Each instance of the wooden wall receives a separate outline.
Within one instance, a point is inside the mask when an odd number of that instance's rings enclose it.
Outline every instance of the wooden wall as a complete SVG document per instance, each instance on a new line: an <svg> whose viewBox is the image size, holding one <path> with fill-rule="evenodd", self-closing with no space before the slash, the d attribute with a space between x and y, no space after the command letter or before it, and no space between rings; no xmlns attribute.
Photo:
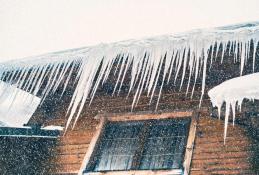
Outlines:
<svg viewBox="0 0 259 175"><path fill-rule="evenodd" d="M228 130L228 135L225 146L223 142L224 121L211 117L209 113L210 103L206 95L202 105L203 113L202 111L198 121L198 125L195 144L191 166L191 174L195 175L204 174L254 174L251 169L250 163L250 159L253 153L249 150L253 145L247 136L245 129L238 125L230 126ZM90 142L96 130L99 121L93 118L100 113L119 113L130 112L131 108L132 97L131 96L127 99L124 97L112 97L108 95L104 95L100 96L97 96L90 106L86 106L73 131L70 128L64 136L59 138L55 153L50 164L52 164L51 174L64 174L77 173L81 165ZM183 110L197 109L199 104L200 92L196 91L192 100L189 95L186 96L184 92L165 92L160 100L158 111L161 110L167 110L171 111L178 110L182 111ZM139 104L134 111L154 111L156 102L155 99L151 105L148 106L149 98L145 96L142 96ZM48 120L46 124L65 124L66 119L63 114L59 114L60 117L53 120Z"/></svg>
<svg viewBox="0 0 259 175"><path fill-rule="evenodd" d="M203 113L199 119L193 156L191 168L191 174L195 175L220 174L256 174L251 170L250 159L253 153L249 150L253 146L252 143L247 136L245 129L237 125L233 126L230 123L228 130L226 144L224 145L223 133L224 125L223 121L213 118L209 117L208 113Z"/></svg>

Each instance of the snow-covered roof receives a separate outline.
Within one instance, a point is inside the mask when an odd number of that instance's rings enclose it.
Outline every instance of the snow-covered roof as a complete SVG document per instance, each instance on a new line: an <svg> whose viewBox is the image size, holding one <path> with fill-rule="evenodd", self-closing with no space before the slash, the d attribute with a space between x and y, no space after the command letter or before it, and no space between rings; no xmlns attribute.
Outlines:
<svg viewBox="0 0 259 175"><path fill-rule="evenodd" d="M221 108L224 102L226 103L225 120L225 128L224 137L226 138L227 129L230 111L231 108L232 110L233 120L233 124L234 124L236 108L241 110L241 105L243 100L246 99L252 100L257 99L259 99L259 73L254 73L252 74L251 74L235 78L228 80L213 88L208 92L208 94L211 100L212 104L218 108L218 113L220 118Z"/></svg>
<svg viewBox="0 0 259 175"><path fill-rule="evenodd" d="M47 85L43 91L42 99L51 92L55 92L62 80L69 81L73 70L76 64L80 67L76 78L77 84L68 111L69 116L67 126L75 116L75 123L87 99L93 99L98 86L106 81L113 65L117 59L122 63L118 70L118 76L114 91L120 89L125 77L126 72L130 70L131 76L129 92L136 88L132 108L136 105L141 94L145 91L152 100L153 95L158 82L158 75L162 72L163 82L160 91L159 98L164 84L170 81L176 82L179 77L181 87L186 77L188 77L188 84L187 91L193 91L198 77L201 76L202 82L202 97L204 93L207 70L207 63L212 63L214 59L208 60L209 56L207 52L212 47L213 50L216 54L221 53L221 58L223 61L223 54L227 49L227 45L230 41L230 46L234 48L234 59L241 59L240 74L242 74L246 58L250 50L251 39L256 46L259 38L259 22L248 23L216 28L195 30L185 33L174 34L136 40L130 40L107 44L101 44L94 46L47 54L4 63L0 64L0 78L7 77L6 82L12 83L15 82L15 87L21 88L26 83L26 91L36 96L42 83L46 77L47 71L49 74ZM255 59L256 47L253 48L253 65L255 65ZM188 86L193 78L192 89ZM163 72L161 69L163 61L165 65ZM221 44L223 52L218 52ZM67 83L64 83L65 90ZM237 43L240 47L238 50ZM177 76L181 73L181 77ZM137 80L140 83L136 84Z"/></svg>
<svg viewBox="0 0 259 175"><path fill-rule="evenodd" d="M11 127L23 127L23 125L27 123L37 108L40 102L40 98L28 93L9 84L3 83L5 82L0 81L0 126Z"/></svg>

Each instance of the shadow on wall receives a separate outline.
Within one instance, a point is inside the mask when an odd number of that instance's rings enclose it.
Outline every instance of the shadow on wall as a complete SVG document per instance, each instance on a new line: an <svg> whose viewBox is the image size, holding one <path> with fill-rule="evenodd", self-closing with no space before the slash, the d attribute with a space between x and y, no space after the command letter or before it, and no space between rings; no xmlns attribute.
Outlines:
<svg viewBox="0 0 259 175"><path fill-rule="evenodd" d="M17 174L24 175L47 174L50 168L50 164L48 160L51 158L54 151L52 151L56 144L56 139L37 138L21 137L0 137L0 170L1 174L6 174L10 175Z"/></svg>

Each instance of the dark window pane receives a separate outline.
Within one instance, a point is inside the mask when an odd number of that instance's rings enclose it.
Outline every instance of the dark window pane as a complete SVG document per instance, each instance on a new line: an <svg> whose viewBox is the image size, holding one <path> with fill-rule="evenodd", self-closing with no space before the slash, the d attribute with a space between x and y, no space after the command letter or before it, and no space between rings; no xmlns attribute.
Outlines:
<svg viewBox="0 0 259 175"><path fill-rule="evenodd" d="M167 120L163 120L153 121L148 137L147 137L141 161L140 169L178 169L182 168L183 156L187 139L188 131L190 120L188 119L177 119L173 120L168 118Z"/></svg>
<svg viewBox="0 0 259 175"><path fill-rule="evenodd" d="M137 148L137 144L139 141L139 137L140 131L143 126L143 122L111 122L106 125L104 133L100 143L97 155L95 156L96 162L93 171L97 171L120 170L129 170L131 167L134 154Z"/></svg>

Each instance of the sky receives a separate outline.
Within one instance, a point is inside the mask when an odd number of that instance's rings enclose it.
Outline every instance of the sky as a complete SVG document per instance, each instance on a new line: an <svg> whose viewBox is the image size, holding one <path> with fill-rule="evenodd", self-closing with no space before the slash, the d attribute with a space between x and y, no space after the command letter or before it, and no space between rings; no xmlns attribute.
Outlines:
<svg viewBox="0 0 259 175"><path fill-rule="evenodd" d="M220 26L237 23L252 21L259 21L259 0L0 0L0 62L56 51L98 44L118 41L122 40L182 32L198 28L203 28Z"/></svg>

